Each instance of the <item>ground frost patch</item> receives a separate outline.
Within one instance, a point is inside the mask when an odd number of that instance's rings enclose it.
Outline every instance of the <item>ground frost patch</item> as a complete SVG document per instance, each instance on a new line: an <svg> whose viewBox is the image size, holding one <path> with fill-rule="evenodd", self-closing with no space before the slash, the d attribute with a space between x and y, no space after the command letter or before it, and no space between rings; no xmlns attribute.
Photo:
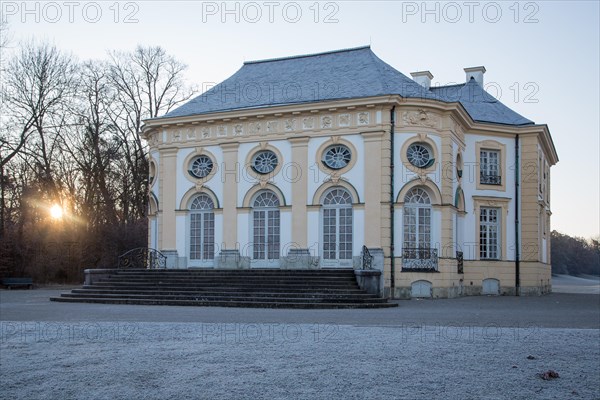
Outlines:
<svg viewBox="0 0 600 400"><path fill-rule="evenodd" d="M2 321L0 341L0 384L3 398L30 399L150 399L167 398L246 399L275 398L322 399L404 398L409 399L454 398L469 399L494 398L532 399L599 398L600 390L596 377L600 375L599 330L553 329L529 327L422 326L409 324L387 327L360 327L330 324L140 323L46 323ZM541 380L538 374L551 369L558 372L561 377L550 381Z"/></svg>

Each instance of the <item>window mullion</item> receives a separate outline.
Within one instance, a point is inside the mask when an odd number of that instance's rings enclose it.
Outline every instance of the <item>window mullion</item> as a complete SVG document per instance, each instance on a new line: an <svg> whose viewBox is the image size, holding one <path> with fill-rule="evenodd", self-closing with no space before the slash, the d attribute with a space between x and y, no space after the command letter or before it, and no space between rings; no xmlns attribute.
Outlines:
<svg viewBox="0 0 600 400"><path fill-rule="evenodd" d="M341 231L340 226L340 208L336 206L335 213L335 232L336 242L335 251L336 259L340 259L341 236L340 231Z"/></svg>

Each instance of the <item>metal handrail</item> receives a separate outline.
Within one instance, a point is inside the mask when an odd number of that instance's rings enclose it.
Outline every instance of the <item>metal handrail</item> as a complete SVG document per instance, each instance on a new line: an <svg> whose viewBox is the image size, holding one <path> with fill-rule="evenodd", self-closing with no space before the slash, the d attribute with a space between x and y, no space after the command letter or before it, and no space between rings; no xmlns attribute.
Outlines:
<svg viewBox="0 0 600 400"><path fill-rule="evenodd" d="M118 257L118 269L131 268L154 269L162 269L166 268L166 263L167 257L159 251L155 249L140 247L128 251Z"/></svg>
<svg viewBox="0 0 600 400"><path fill-rule="evenodd" d="M373 257L368 249L364 244L362 247L362 269L373 269L372 262L373 264Z"/></svg>

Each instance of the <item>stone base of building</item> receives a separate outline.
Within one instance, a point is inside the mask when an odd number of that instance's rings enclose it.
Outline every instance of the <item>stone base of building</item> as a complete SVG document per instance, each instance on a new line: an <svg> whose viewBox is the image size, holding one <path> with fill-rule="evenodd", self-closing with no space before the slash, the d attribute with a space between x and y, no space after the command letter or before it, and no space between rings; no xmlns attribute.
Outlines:
<svg viewBox="0 0 600 400"><path fill-rule="evenodd" d="M496 294L487 292L483 286L465 286L443 287L433 287L428 290L418 289L411 286L394 287L394 299L429 298L437 299L448 298L454 298L470 296L516 296L516 288L501 286ZM551 287L545 285L537 287L529 286L521 287L519 291L519 296L539 296L551 293ZM383 296L390 299L391 287L385 287L383 291Z"/></svg>

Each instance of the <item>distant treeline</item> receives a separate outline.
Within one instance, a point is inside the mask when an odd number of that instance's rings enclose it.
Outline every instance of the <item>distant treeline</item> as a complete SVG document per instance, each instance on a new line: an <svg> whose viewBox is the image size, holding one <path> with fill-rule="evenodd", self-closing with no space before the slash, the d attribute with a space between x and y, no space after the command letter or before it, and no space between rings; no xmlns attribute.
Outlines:
<svg viewBox="0 0 600 400"><path fill-rule="evenodd" d="M596 275L600 275L600 244L599 240L593 239L589 240L579 237L572 237L568 235L562 234L556 231L552 231L551 236L551 251L552 273L559 274L579 275L583 274Z"/></svg>

